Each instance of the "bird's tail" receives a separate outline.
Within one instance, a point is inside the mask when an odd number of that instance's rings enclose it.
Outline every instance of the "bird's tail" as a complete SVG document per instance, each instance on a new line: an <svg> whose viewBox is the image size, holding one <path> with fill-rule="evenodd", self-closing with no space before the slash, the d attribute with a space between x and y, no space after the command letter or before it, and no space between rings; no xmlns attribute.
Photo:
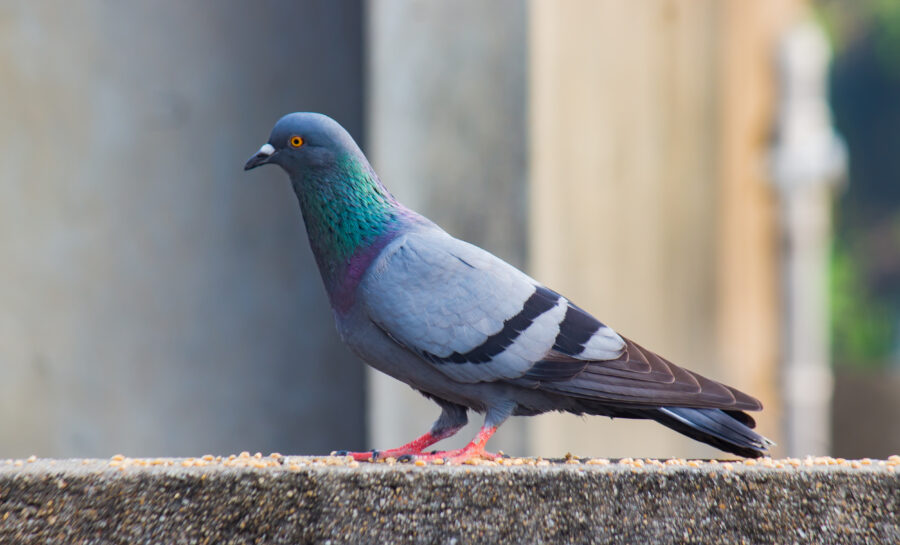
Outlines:
<svg viewBox="0 0 900 545"><path fill-rule="evenodd" d="M663 407L658 409L647 409L644 417L652 419L682 434L725 451L745 457L757 458L765 455L767 449L775 443L752 430L755 424L752 417L740 411L730 411L718 409L689 408L681 407Z"/></svg>

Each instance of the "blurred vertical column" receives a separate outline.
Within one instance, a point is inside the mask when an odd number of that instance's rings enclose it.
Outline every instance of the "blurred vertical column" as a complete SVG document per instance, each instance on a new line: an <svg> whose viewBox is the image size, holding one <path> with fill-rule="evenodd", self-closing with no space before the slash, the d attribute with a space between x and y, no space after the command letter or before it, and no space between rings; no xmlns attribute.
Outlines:
<svg viewBox="0 0 900 545"><path fill-rule="evenodd" d="M371 160L387 186L402 201L436 221L450 233L489 250L517 266L526 265L528 181L526 102L528 94L526 0L431 2L416 0L372 0L368 1L368 140ZM369 377L369 414L370 446L379 448L396 446L427 430L439 413L437 406L403 384L371 370ZM491 443L491 448L524 453L524 422L514 419L503 426ZM460 445L471 440L482 419L472 414L472 422L454 438L441 445Z"/></svg>
<svg viewBox="0 0 900 545"><path fill-rule="evenodd" d="M716 342L720 360L727 363L723 378L758 396L764 404L764 411L754 415L762 432L779 444L772 453L784 456L783 409L780 366L780 338L783 322L779 285L780 262L777 197L771 182L772 171L767 168L775 125L778 80L776 53L783 34L799 16L805 0L762 0L754 2L724 0L717 4L720 34L717 57L719 96L716 106L719 122L716 232L717 236L717 272L716 291L717 305Z"/></svg>
<svg viewBox="0 0 900 545"><path fill-rule="evenodd" d="M7 1L0 4L0 267L0 457L23 456L192 455L250 450L311 453L363 446L363 367L339 342L294 196L284 175L273 167L242 173L243 161L263 143L278 116L294 110L318 110L332 115L358 137L362 131L362 19L359 0L189 3L176 0L141 3L44 1Z"/></svg>
<svg viewBox="0 0 900 545"><path fill-rule="evenodd" d="M787 31L778 52L780 86L777 137L772 159L773 178L779 193L782 236L782 301L784 312L782 369L786 452L791 455L823 454L830 451L832 375L829 353L827 277L831 235L831 214L832 198L836 184L844 178L846 167L846 148L834 131L826 97L829 48L823 31L813 21L804 21Z"/></svg>

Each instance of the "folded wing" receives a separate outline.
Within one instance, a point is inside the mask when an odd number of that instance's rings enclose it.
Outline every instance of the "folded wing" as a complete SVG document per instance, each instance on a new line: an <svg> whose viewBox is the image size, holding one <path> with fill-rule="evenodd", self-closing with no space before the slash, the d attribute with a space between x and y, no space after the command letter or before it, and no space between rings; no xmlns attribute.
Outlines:
<svg viewBox="0 0 900 545"><path fill-rule="evenodd" d="M662 406L759 410L759 402L743 393L679 367L623 337L557 293L540 285L522 272L484 250L454 238L436 228L405 234L388 245L372 266L360 286L371 319L392 338L453 379L461 382L504 381L561 394L624 406Z"/></svg>

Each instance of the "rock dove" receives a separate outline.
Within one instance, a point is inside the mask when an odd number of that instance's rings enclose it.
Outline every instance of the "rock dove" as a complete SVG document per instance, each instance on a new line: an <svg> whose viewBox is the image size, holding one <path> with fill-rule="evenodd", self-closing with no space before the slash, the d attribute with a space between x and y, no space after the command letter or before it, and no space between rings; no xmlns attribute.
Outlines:
<svg viewBox="0 0 900 545"><path fill-rule="evenodd" d="M267 142L245 163L245 171L266 164L277 164L289 175L342 340L367 364L411 386L440 405L442 413L427 433L403 446L385 451L343 453L361 461L386 457L460 462L474 458L495 459L498 455L485 451L485 443L508 417L535 415L550 411L652 420L694 439L744 457L761 457L772 442L751 430L756 422L744 412L762 410L761 402L746 394L677 366L612 330L573 302L485 250L455 238L424 217L403 205L387 190L356 143L344 128L324 114L291 112L276 123ZM484 423L474 440L458 451L426 452L427 447L458 432L466 423L469 409L484 414Z"/></svg>

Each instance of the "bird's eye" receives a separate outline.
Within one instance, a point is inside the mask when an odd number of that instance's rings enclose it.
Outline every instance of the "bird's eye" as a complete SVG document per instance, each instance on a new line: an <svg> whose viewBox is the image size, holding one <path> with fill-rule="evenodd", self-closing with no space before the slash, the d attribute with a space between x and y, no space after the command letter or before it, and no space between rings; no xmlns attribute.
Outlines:
<svg viewBox="0 0 900 545"><path fill-rule="evenodd" d="M304 142L304 141L300 136L296 136L296 135L291 137L289 141L290 145L294 148L298 148L302 146Z"/></svg>

